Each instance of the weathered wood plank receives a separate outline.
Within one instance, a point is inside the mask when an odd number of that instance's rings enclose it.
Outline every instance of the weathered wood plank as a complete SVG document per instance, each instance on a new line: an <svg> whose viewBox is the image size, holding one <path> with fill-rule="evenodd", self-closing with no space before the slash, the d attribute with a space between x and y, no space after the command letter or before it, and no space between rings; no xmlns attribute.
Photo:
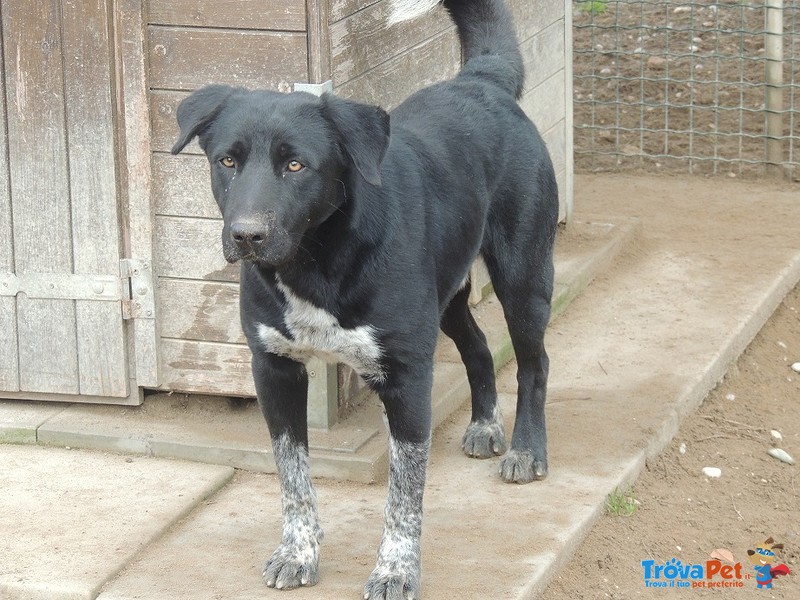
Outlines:
<svg viewBox="0 0 800 600"><path fill-rule="evenodd" d="M520 101L520 105L541 132L549 129L557 122L565 118L565 97L566 89L563 69L541 83L523 96Z"/></svg>
<svg viewBox="0 0 800 600"><path fill-rule="evenodd" d="M155 240L156 272L162 277L167 277L213 281L238 281L239 273L239 265L229 265L223 257L221 243L221 233L223 224L221 219L203 219L157 216L155 226Z"/></svg>
<svg viewBox="0 0 800 600"><path fill-rule="evenodd" d="M330 22L333 23L353 14L370 6L379 2L384 2L387 0L320 0L330 4Z"/></svg>
<svg viewBox="0 0 800 600"><path fill-rule="evenodd" d="M152 160L153 176L153 198L156 212L161 215L172 216L188 216L206 218L220 218L220 212L211 191L208 160L203 156L174 156L167 154L155 153Z"/></svg>
<svg viewBox="0 0 800 600"><path fill-rule="evenodd" d="M0 27L0 272L13 272L14 266L12 220L12 210L11 203L6 128L6 100L5 73L2 67L4 60L2 27ZM16 322L16 302L14 297L0 297L0 391L19 391L17 327Z"/></svg>
<svg viewBox="0 0 800 600"><path fill-rule="evenodd" d="M162 343L162 354L164 375L163 379L164 387L177 392L215 394L234 396L255 397L255 391L251 369L251 354L247 345L222 344L166 339Z"/></svg>
<svg viewBox="0 0 800 600"><path fill-rule="evenodd" d="M559 222L564 221L567 217L567 203L568 197L566 196L567 184L567 171L561 171L556 173L556 177L559 193Z"/></svg>
<svg viewBox="0 0 800 600"><path fill-rule="evenodd" d="M389 60L336 88L337 94L365 102L377 104L388 110L394 108L414 92L428 85L453 77L460 69L461 49L454 28L449 28L414 48Z"/></svg>
<svg viewBox="0 0 800 600"><path fill-rule="evenodd" d="M565 121L561 120L547 130L542 133L542 137L548 149L554 168L555 172L561 172L566 170L566 165L565 144L566 134Z"/></svg>
<svg viewBox="0 0 800 600"><path fill-rule="evenodd" d="M19 387L17 327L16 322L16 307L15 298L3 296L0 300L0 391L18 391Z"/></svg>
<svg viewBox="0 0 800 600"><path fill-rule="evenodd" d="M564 145L566 158L565 182L562 188L562 195L564 199L564 215L559 215L569 223L572 219L574 199L574 155L573 134L574 130L573 95L573 38L572 34L567 34L564 41L565 69L565 81L568 87L565 94L565 111L566 115L565 124L566 137ZM565 0L564 32L573 32L573 23L572 0Z"/></svg>
<svg viewBox="0 0 800 600"><path fill-rule="evenodd" d="M524 41L558 20L564 18L565 4L562 0L539 0L535 1L527 0L507 0L514 18L517 30L518 39Z"/></svg>
<svg viewBox="0 0 800 600"><path fill-rule="evenodd" d="M386 61L400 54L451 27L452 23L445 11L437 10L431 12L428 18L414 20L398 24L390 28L386 27L389 5L384 1L370 6L342 20L332 24L330 28L331 44L331 63L334 85L341 85Z"/></svg>
<svg viewBox="0 0 800 600"><path fill-rule="evenodd" d="M75 273L118 275L119 270L119 226L115 148L114 100L111 93L113 81L108 5L106 0L67 0L62 3L62 25L66 116L72 213L73 256ZM76 301L76 310L80 393L86 395L125 397L129 395L125 333L120 308L113 304L88 301Z"/></svg>
<svg viewBox="0 0 800 600"><path fill-rule="evenodd" d="M149 87L144 38L146 27L143 16L143 0L116 0L114 4L115 18L115 42L118 71L124 74L117 89L119 130L121 139L125 141L120 147L121 185L126 202L124 235L132 258L153 262L153 212L151 198L151 148L148 91ZM140 386L155 387L159 386L159 354L160 348L157 329L158 319L139 319L133 321L133 346L136 383Z"/></svg>
<svg viewBox="0 0 800 600"><path fill-rule="evenodd" d="M44 0L32 4L5 0L2 6L7 98L13 99L7 108L10 175L13 206L15 268L16 272L72 272L72 251L63 92L62 53L60 1ZM79 390L74 302L59 300L33 300L17 297L20 389L28 391L76 394Z"/></svg>
<svg viewBox="0 0 800 600"><path fill-rule="evenodd" d="M308 80L307 41L305 33L267 32L150 26L149 34L150 85L154 88L177 90L192 90L210 83L270 89L289 92L294 82L304 82Z"/></svg>
<svg viewBox="0 0 800 600"><path fill-rule="evenodd" d="M148 20L150 24L184 26L290 31L306 31L306 12L304 0L281 0L280 2L259 0L150 0L148 8Z"/></svg>
<svg viewBox="0 0 800 600"><path fill-rule="evenodd" d="M328 0L305 0L307 6L308 60L308 83L323 83L331 79L331 47L330 43L329 12L330 6Z"/></svg>
<svg viewBox="0 0 800 600"><path fill-rule="evenodd" d="M244 344L245 339L241 329L239 313L239 284L231 283L182 280L160 277L158 286L159 315L162 323L161 334L163 338Z"/></svg>
<svg viewBox="0 0 800 600"><path fill-rule="evenodd" d="M151 135L150 139L151 149L155 152L163 152L168 153L177 139L179 131L175 115L178 106L182 100L188 96L188 92L181 92L157 90L153 90L148 93ZM184 156L188 154L197 154L202 155L203 153L196 139L195 139L180 153Z"/></svg>
<svg viewBox="0 0 800 600"><path fill-rule="evenodd" d="M66 402L73 403L79 400L81 403L102 404L109 404L109 396L94 396L82 395L78 397L62 394L58 394L34 392L3 392L1 395L3 399L27 401L58 402ZM112 402L116 405L134 406L141 405L143 401L143 390L136 387L134 382L132 381L130 386L131 392L129 396L124 398L114 398Z"/></svg>
<svg viewBox="0 0 800 600"><path fill-rule="evenodd" d="M520 44L520 48L525 66L525 84L524 91L528 92L560 70L565 67L564 26L563 21L559 20Z"/></svg>

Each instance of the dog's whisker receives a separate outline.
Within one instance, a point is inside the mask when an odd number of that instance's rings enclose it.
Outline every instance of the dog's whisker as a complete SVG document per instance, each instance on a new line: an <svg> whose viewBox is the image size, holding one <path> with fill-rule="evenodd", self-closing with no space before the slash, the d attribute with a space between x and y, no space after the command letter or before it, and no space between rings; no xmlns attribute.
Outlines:
<svg viewBox="0 0 800 600"><path fill-rule="evenodd" d="M347 189L345 184L344 181L335 178L334 180L341 184L343 191L344 198L345 202L348 201Z"/></svg>
<svg viewBox="0 0 800 600"><path fill-rule="evenodd" d="M331 202L326 200L325 203L333 207L334 207L335 211L333 212L338 212L344 215L346 215L345 211L339 206L336 205Z"/></svg>
<svg viewBox="0 0 800 600"><path fill-rule="evenodd" d="M312 242L316 244L318 246L322 248L325 248L324 244L320 241L306 234L304 234L301 236L303 240L307 240Z"/></svg>
<svg viewBox="0 0 800 600"><path fill-rule="evenodd" d="M311 262L316 262L316 259L312 253L306 248L301 245L297 248L302 251L313 261Z"/></svg>

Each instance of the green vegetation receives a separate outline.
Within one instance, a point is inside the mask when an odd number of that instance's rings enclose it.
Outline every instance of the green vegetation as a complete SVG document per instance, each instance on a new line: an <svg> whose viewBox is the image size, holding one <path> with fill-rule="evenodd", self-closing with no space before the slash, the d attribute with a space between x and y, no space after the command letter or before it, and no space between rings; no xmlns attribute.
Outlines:
<svg viewBox="0 0 800 600"><path fill-rule="evenodd" d="M590 13L599 14L604 14L607 9L607 0L587 0L578 2L578 7L581 12L586 14Z"/></svg>
<svg viewBox="0 0 800 600"><path fill-rule="evenodd" d="M628 485L626 489L622 490L617 488L608 495L605 504L609 513L619 516L630 516L635 512L637 503L632 486Z"/></svg>

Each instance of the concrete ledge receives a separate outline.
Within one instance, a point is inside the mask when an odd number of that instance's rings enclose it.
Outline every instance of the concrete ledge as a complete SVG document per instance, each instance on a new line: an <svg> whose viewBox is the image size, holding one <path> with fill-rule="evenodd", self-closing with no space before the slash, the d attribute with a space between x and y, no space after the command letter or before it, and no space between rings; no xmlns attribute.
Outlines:
<svg viewBox="0 0 800 600"><path fill-rule="evenodd" d="M37 444L37 431L46 421L64 411L70 405L27 401L0 400L0 443L25 444Z"/></svg>
<svg viewBox="0 0 800 600"><path fill-rule="evenodd" d="M3 492L0 496L0 529L5 533L0 541L0 597L11 600L90 600L96 597L101 587L138 556L141 551L228 482L234 473L230 468L199 464L73 451L5 445L0 452L0 470L3 474Z"/></svg>

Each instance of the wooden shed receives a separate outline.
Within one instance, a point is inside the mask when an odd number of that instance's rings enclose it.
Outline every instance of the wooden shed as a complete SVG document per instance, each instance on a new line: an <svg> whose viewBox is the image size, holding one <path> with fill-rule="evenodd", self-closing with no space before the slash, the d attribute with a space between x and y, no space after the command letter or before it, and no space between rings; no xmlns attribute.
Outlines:
<svg viewBox="0 0 800 600"><path fill-rule="evenodd" d="M254 396L249 353L239 328L237 267L226 264L220 249L221 220L209 189L207 162L195 142L181 157L168 154L177 134L174 110L190 91L213 82L291 92L299 83L314 91L328 90L390 109L418 88L454 75L462 59L454 28L441 7L423 18L386 29L389 0L40 0L36 2L1 0L2 68L0 75L0 378L0 397L133 404L141 403L144 388L234 396ZM542 132L556 166L564 217L569 213L572 195L571 126L571 3L567 0L511 0L527 69L526 91L521 103ZM322 426L334 419L343 374L321 364L313 373L312 423Z"/></svg>

